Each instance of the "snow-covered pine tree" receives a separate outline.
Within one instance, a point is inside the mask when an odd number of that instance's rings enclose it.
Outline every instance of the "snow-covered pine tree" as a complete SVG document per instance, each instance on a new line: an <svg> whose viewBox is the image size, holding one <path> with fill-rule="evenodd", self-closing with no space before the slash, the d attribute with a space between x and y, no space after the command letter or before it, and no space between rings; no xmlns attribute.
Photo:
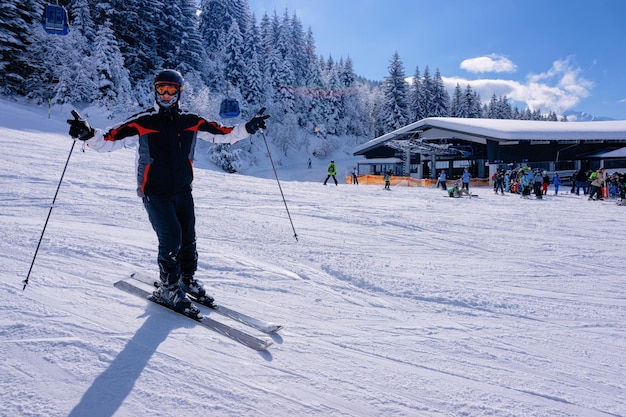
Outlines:
<svg viewBox="0 0 626 417"><path fill-rule="evenodd" d="M237 94L244 80L244 59L243 55L244 43L237 21L233 20L226 37L225 52L224 77L229 86L230 86L238 91L228 92L231 94Z"/></svg>
<svg viewBox="0 0 626 417"><path fill-rule="evenodd" d="M357 83L357 78L353 68L353 60L348 56L339 69L339 79L341 91L340 99L341 101L340 114L338 122L338 132L343 135L358 136L363 136L367 131L366 127L367 123L363 117L364 114L367 114L361 106L362 102L359 96L359 89Z"/></svg>
<svg viewBox="0 0 626 417"><path fill-rule="evenodd" d="M402 127L408 124L408 88L404 68L398 53L394 52L389 67L389 75L385 80L383 85L384 103L384 117L382 123L386 132L392 131Z"/></svg>
<svg viewBox="0 0 626 417"><path fill-rule="evenodd" d="M207 56L207 61L205 78L213 91L225 93L226 80L224 79L226 54L225 50L227 35L234 19L229 9L229 3L225 0L202 0L200 4L200 16L199 29L201 38L204 44Z"/></svg>
<svg viewBox="0 0 626 417"><path fill-rule="evenodd" d="M458 82L454 90L451 100L450 105L450 116L453 117L460 117L458 118L467 117L468 112L465 107L465 103L462 90Z"/></svg>
<svg viewBox="0 0 626 417"><path fill-rule="evenodd" d="M333 60L329 58L325 79L327 93L325 97L327 104L328 113L326 115L325 125L327 133L338 136L344 134L340 131L339 124L339 120L343 112L341 99L342 89L339 73L342 63L335 64Z"/></svg>
<svg viewBox="0 0 626 417"><path fill-rule="evenodd" d="M160 28L159 21L167 21L168 8L159 0L103 0L98 7L102 12L97 21L104 21L105 17L109 17L114 31L118 40L125 64L131 76L131 83L133 88L151 79L158 69L162 69L162 63L157 54L159 47L155 34ZM163 48L161 54L170 53ZM108 1L110 6L104 7Z"/></svg>
<svg viewBox="0 0 626 417"><path fill-rule="evenodd" d="M501 97L499 102L498 111L498 118L501 119L512 119L512 108L510 104L510 101L506 95L502 97Z"/></svg>
<svg viewBox="0 0 626 417"><path fill-rule="evenodd" d="M0 71L3 75L0 79L0 90L6 95L18 94L24 96L28 94L29 90L27 81L30 76L46 70L41 67L42 62L33 59L29 55L37 50L39 46L36 42L35 33L39 33L39 38L44 38L44 32L39 23L42 10L41 4L35 1L13 0L3 0L0 4L0 20L2 24L0 28Z"/></svg>
<svg viewBox="0 0 626 417"><path fill-rule="evenodd" d="M98 29L92 17L91 9L88 0L75 0L72 4L69 12L72 17L72 31L79 31L85 38L89 44L93 43L96 39L96 34Z"/></svg>
<svg viewBox="0 0 626 417"><path fill-rule="evenodd" d="M437 67L435 74L433 78L432 86L432 90L429 92L432 96L432 105L431 112L430 116L437 117L449 117L449 104L450 100L449 95L446 89L441 76L439 69Z"/></svg>
<svg viewBox="0 0 626 417"><path fill-rule="evenodd" d="M184 74L188 74L192 72L203 74L206 67L207 56L202 39L200 35L196 0L173 0L171 5L180 11L174 14L174 18L176 22L177 32L173 37L174 49L175 53L169 62L164 56L165 66L176 68Z"/></svg>
<svg viewBox="0 0 626 417"><path fill-rule="evenodd" d="M465 107L466 107L468 112L466 117L471 118L478 118L482 117L482 105L480 97L477 92L473 91L469 83L464 90L464 100L466 103Z"/></svg>
<svg viewBox="0 0 626 417"><path fill-rule="evenodd" d="M498 110L497 112L498 100L496 94L494 93L491 98L490 102L487 106L487 113L486 111L487 118L492 119L497 119L498 117Z"/></svg>
<svg viewBox="0 0 626 417"><path fill-rule="evenodd" d="M422 118L430 117L435 115L435 107L433 101L433 95L434 87L433 80L430 74L429 66L427 65L424 70L421 84L423 93L422 100L421 108L422 112Z"/></svg>
<svg viewBox="0 0 626 417"><path fill-rule="evenodd" d="M420 77L420 73L419 66L416 67L411 85L409 94L410 96L410 121L413 122L420 120L425 117L424 106L425 99L424 98L424 89L422 81Z"/></svg>
<svg viewBox="0 0 626 417"><path fill-rule="evenodd" d="M107 18L101 26L97 34L92 55L96 71L98 75L97 81L98 87L98 96L95 100L113 112L122 114L130 112L130 108L133 102L133 95L130 83L128 71L124 65L124 61L109 20Z"/></svg>
<svg viewBox="0 0 626 417"><path fill-rule="evenodd" d="M250 107L248 113L256 112L265 103L264 80L261 57L259 53L259 49L261 45L261 39L255 16L251 15L250 22L244 32L243 38L244 42L243 47L243 63L244 67L243 81L240 90L245 101Z"/></svg>

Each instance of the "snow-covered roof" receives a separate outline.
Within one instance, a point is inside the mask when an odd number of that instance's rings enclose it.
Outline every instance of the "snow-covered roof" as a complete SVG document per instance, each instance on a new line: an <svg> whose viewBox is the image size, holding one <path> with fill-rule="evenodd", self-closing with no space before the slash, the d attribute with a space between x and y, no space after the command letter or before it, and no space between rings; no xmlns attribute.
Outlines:
<svg viewBox="0 0 626 417"><path fill-rule="evenodd" d="M402 159L395 157L392 157L388 158L378 158L366 159L358 161L358 164L369 164L367 165L376 164L392 164L401 163Z"/></svg>
<svg viewBox="0 0 626 417"><path fill-rule="evenodd" d="M363 153L393 139L401 139L420 138L424 140L457 137L481 143L485 143L487 139L495 140L503 144L510 141L562 140L567 141L574 140L626 142L626 120L586 122L566 122L465 118L435 117L421 120L381 136L358 146L354 150L355 155Z"/></svg>

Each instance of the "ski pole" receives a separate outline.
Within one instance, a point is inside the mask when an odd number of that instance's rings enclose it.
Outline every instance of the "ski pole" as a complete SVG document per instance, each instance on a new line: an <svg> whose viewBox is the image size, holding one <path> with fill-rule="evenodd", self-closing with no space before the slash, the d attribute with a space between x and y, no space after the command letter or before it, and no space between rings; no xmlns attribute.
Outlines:
<svg viewBox="0 0 626 417"><path fill-rule="evenodd" d="M35 251L28 273L23 283L23 289L24 291L29 282L29 278L35 262L49 220L61 185L73 151L76 141L72 139L72 145L68 156L61 176L51 205L40 237L37 245ZM77 110L72 110L72 114L76 120L80 119L82 117L75 111Z"/></svg>
<svg viewBox="0 0 626 417"><path fill-rule="evenodd" d="M293 237L298 241L298 237L290 214L288 207L277 173L270 151L266 138L266 136L263 129L259 129L263 138L266 148L275 176L286 210L292 229L294 233ZM265 110L265 106L258 111L257 115L262 115Z"/></svg>

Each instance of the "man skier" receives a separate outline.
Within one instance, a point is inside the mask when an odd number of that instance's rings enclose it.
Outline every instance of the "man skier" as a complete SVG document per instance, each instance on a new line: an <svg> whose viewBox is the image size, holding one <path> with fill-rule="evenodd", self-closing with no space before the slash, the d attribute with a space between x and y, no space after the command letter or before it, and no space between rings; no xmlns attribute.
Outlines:
<svg viewBox="0 0 626 417"><path fill-rule="evenodd" d="M181 74L175 70L167 69L158 73L153 82L155 105L106 131L92 128L85 119L68 120L70 136L83 141L91 148L99 152L106 152L121 149L131 142L137 142L137 193L142 199L150 222L158 237L158 262L161 284L153 295L177 310L192 314L199 314L198 310L187 297L186 292L201 301L210 303L214 301L206 292L202 284L193 277L197 267L197 257L195 227L195 214L191 185L193 177L192 164L197 138L217 143L235 143L267 127L265 121L270 115L256 116L246 123L231 127L226 127L178 108L184 86L184 80Z"/></svg>
<svg viewBox="0 0 626 417"><path fill-rule="evenodd" d="M331 159L330 163L327 168L327 172L328 174L323 184L327 186L327 181L332 177L336 186L338 185L338 182L336 178L336 174L337 170L333 159L332 161Z"/></svg>

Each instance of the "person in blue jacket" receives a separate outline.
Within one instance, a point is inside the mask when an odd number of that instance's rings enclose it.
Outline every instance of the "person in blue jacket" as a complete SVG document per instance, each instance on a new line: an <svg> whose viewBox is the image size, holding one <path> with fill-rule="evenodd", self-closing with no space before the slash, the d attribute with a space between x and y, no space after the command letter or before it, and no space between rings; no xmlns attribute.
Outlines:
<svg viewBox="0 0 626 417"><path fill-rule="evenodd" d="M462 187L462 191L464 189L468 191L469 194L469 186L471 178L471 174L469 172L467 168L464 168L464 171L461 178Z"/></svg>
<svg viewBox="0 0 626 417"><path fill-rule="evenodd" d="M441 186L442 190L447 190L446 181L446 175L445 171L441 171L439 176L438 179L438 186Z"/></svg>
<svg viewBox="0 0 626 417"><path fill-rule="evenodd" d="M88 147L100 152L112 151L124 148L131 142L137 144L136 172L137 194L141 197L150 222L158 238L158 254L157 261L160 273L160 285L153 295L177 310L190 314L198 314L199 310L191 302L185 294L212 304L213 298L207 295L203 285L193 277L197 267L197 258L195 224L195 213L191 184L193 179L192 164L197 138L217 143L234 143L249 136L266 127L265 120L270 115L256 116L246 123L231 127L226 127L197 115L180 109L179 104L185 86L183 77L178 71L167 69L157 73L153 83L155 102L154 106L105 131L92 128L86 120L79 118L69 120L71 137L84 141Z"/></svg>
<svg viewBox="0 0 626 417"><path fill-rule="evenodd" d="M558 173L554 173L554 175L552 179L552 183L554 187L555 193L555 195L558 195L559 187L561 183L561 180Z"/></svg>

